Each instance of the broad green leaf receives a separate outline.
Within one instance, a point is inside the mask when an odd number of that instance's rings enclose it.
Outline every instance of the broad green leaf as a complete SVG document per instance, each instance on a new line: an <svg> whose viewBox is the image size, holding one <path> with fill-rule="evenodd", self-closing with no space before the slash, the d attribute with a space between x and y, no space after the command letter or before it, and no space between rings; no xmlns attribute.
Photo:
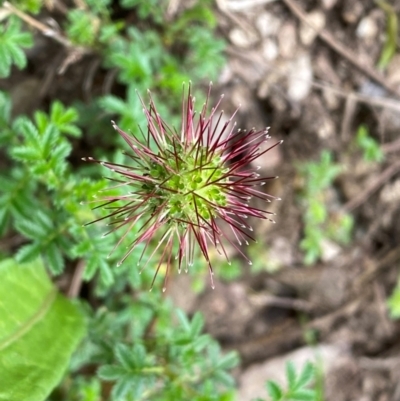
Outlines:
<svg viewBox="0 0 400 401"><path fill-rule="evenodd" d="M71 355L84 335L85 329L84 319L76 306L59 293L52 284L40 260L27 264L18 264L13 260L9 259L0 263L0 380L0 401L43 401L60 381L67 367Z"/></svg>

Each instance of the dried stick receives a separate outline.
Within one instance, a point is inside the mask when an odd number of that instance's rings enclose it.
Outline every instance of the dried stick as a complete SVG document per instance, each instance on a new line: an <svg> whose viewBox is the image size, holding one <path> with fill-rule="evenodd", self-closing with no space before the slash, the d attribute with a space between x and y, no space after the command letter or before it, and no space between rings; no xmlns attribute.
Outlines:
<svg viewBox="0 0 400 401"><path fill-rule="evenodd" d="M85 47L76 45L69 41L69 40L53 29L30 16L12 5L7 1L3 2L3 7L18 17L29 25L41 31L43 35L50 37L67 48L68 50L72 50L74 54L83 54L92 52L92 49Z"/></svg>
<svg viewBox="0 0 400 401"><path fill-rule="evenodd" d="M368 197L370 195L374 192L394 175L400 171L400 160L391 165L386 169L376 178L373 181L366 189L362 191L356 196L352 199L347 202L343 207L344 210L349 212L361 205Z"/></svg>
<svg viewBox="0 0 400 401"><path fill-rule="evenodd" d="M85 267L85 264L83 260L79 260L76 266L67 294L68 298L76 298L78 295L80 291L82 284L82 278Z"/></svg>

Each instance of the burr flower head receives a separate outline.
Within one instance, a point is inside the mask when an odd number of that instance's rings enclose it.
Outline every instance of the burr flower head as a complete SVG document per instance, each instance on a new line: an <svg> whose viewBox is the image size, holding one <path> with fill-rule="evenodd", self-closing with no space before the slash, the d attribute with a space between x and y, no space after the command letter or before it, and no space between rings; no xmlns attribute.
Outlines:
<svg viewBox="0 0 400 401"><path fill-rule="evenodd" d="M207 114L211 83L206 101L198 115L194 108L195 100L191 93L190 84L187 93L183 92L182 109L182 123L179 131L173 129L159 115L151 95L148 108L142 100L143 109L147 120L147 131L137 136L125 132L112 122L114 128L126 142L130 149L127 155L130 160L129 166L86 158L84 160L99 163L118 174L115 187L127 187L126 193L118 196L103 196L96 201L109 210L109 214L95 221L110 218L110 233L121 229L122 235L115 247L119 245L130 231L135 227L138 234L119 264L125 260L138 244L145 243L144 250L138 264L142 263L143 254L147 251L149 256L142 270L156 253L159 258L153 282L163 262L167 268L164 281L164 291L170 269L175 259L179 273L193 264L196 246L198 246L209 267L211 282L213 288L213 271L209 255L209 248L213 247L228 259L225 247L229 242L251 263L239 248L250 239L252 230L247 221L248 217L269 218L272 213L251 206L249 202L252 196L268 201L275 198L257 188L273 177L261 177L257 172L259 168L251 164L261 155L282 142L278 142L269 147L262 146L269 138L268 129L243 131L234 127L233 119L238 110L226 121L222 122L223 112L217 112L223 96ZM150 251L150 244L156 235L158 240ZM224 227L232 233L224 232L221 227L221 221Z"/></svg>

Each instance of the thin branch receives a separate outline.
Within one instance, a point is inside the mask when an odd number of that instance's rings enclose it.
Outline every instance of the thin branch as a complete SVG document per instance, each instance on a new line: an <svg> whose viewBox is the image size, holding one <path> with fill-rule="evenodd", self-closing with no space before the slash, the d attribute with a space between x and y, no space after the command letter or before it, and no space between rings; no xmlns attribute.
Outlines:
<svg viewBox="0 0 400 401"><path fill-rule="evenodd" d="M366 189L362 191L356 196L345 204L343 207L344 210L349 212L353 210L359 206L373 193L387 181L398 172L400 171L400 160L391 165L373 180L373 181Z"/></svg>
<svg viewBox="0 0 400 401"><path fill-rule="evenodd" d="M92 52L92 50L86 47L76 45L71 42L65 37L55 30L30 16L9 3L8 1L3 2L3 7L18 17L29 25L38 30L44 35L52 38L56 41L75 53L83 54Z"/></svg>
<svg viewBox="0 0 400 401"><path fill-rule="evenodd" d="M76 266L70 285L68 290L67 295L70 298L76 298L79 294L82 285L82 281L83 273L85 268L85 264L83 260L79 260Z"/></svg>

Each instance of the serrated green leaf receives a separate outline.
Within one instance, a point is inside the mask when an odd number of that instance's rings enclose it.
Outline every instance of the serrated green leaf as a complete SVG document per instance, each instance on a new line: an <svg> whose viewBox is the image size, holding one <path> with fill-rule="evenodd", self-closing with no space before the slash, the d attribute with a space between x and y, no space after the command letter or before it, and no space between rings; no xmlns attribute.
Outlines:
<svg viewBox="0 0 400 401"><path fill-rule="evenodd" d="M119 363L121 363L124 368L128 368L128 369L136 367L132 361L131 356L131 350L127 345L123 344L117 344L116 348L115 349L115 355Z"/></svg>
<svg viewBox="0 0 400 401"><path fill-rule="evenodd" d="M0 205L0 238L5 233L8 227L10 219L10 212L8 209L4 208L1 207L1 203Z"/></svg>
<svg viewBox="0 0 400 401"><path fill-rule="evenodd" d="M40 255L42 249L41 244L37 242L34 242L23 246L17 251L16 258L17 261L23 263L27 262L31 262L38 258Z"/></svg>
<svg viewBox="0 0 400 401"><path fill-rule="evenodd" d="M27 219L23 220L19 219L16 223L16 227L19 232L27 238L34 240L39 238L43 238L47 235L48 231L45 226L41 225L37 220Z"/></svg>
<svg viewBox="0 0 400 401"><path fill-rule="evenodd" d="M218 368L221 369L230 369L234 367L238 364L239 360L239 357L237 353L233 351L225 355L219 360L218 364Z"/></svg>
<svg viewBox="0 0 400 401"><path fill-rule="evenodd" d="M214 376L215 380L224 385L227 387L232 387L234 384L234 380L232 376L228 373L223 370L217 370L216 372L215 370Z"/></svg>
<svg viewBox="0 0 400 401"><path fill-rule="evenodd" d="M112 95L102 96L98 101L100 107L110 113L114 113L123 114L126 110L126 105L124 101L123 100Z"/></svg>
<svg viewBox="0 0 400 401"><path fill-rule="evenodd" d="M20 147L15 147L11 149L10 154L13 159L23 162L36 162L36 161L41 159L41 156L39 152L35 149L30 147L24 146L18 146Z"/></svg>
<svg viewBox="0 0 400 401"><path fill-rule="evenodd" d="M180 323L183 327L184 330L188 333L190 333L190 329L191 329L189 320L188 319L186 315L181 309L177 309L176 312L176 314L178 318Z"/></svg>
<svg viewBox="0 0 400 401"><path fill-rule="evenodd" d="M296 373L294 365L292 361L288 361L286 364L286 375L288 382L288 386L290 390L291 390L295 389L296 385Z"/></svg>
<svg viewBox="0 0 400 401"><path fill-rule="evenodd" d="M91 249L91 243L89 239L87 239L80 242L80 243L76 245L72 248L71 253L74 257L79 257L83 256L88 253Z"/></svg>
<svg viewBox="0 0 400 401"><path fill-rule="evenodd" d="M0 91L0 122L3 124L8 124L10 120L11 110L11 101L10 97L6 92Z"/></svg>
<svg viewBox="0 0 400 401"><path fill-rule="evenodd" d="M52 124L51 124L46 127L46 128L41 137L41 142L42 158L47 159L52 153L54 145L57 141L59 137L59 133L56 127Z"/></svg>
<svg viewBox="0 0 400 401"><path fill-rule="evenodd" d="M315 372L314 366L309 362L307 362L304 366L300 374L297 379L297 383L296 384L297 388L301 388L305 386L313 379Z"/></svg>
<svg viewBox="0 0 400 401"><path fill-rule="evenodd" d="M280 400L282 397L283 393L281 388L276 382L272 381L267 381L266 386L267 391L269 395L272 399L274 401Z"/></svg>
<svg viewBox="0 0 400 401"><path fill-rule="evenodd" d="M49 120L47 114L42 111L39 110L34 113L34 119L37 127L40 133L43 133L48 125L49 124Z"/></svg>
<svg viewBox="0 0 400 401"><path fill-rule="evenodd" d="M113 400L119 401L120 400L124 399L125 395L129 392L132 386L135 385L134 379L131 376L127 375L124 377L120 378L117 383L113 386L112 392Z"/></svg>
<svg viewBox="0 0 400 401"><path fill-rule="evenodd" d="M18 68L22 69L26 64L26 57L24 53L21 49L21 47L28 47L32 46L33 41L30 33L21 31L21 22L17 17L11 16L6 24L0 25L0 76L5 77L9 75L12 63L16 64Z"/></svg>
<svg viewBox="0 0 400 401"><path fill-rule="evenodd" d="M49 215L41 210L38 210L35 214L35 219L41 227L43 227L46 232L50 232L53 230L54 226L53 222Z"/></svg>
<svg viewBox="0 0 400 401"><path fill-rule="evenodd" d="M38 260L29 264L19 265L14 260L7 260L0 263L0 291L1 295L0 316L0 401L43 401L62 378L71 355L85 333L85 325L83 317L75 305L58 293L50 281L42 264Z"/></svg>
<svg viewBox="0 0 400 401"><path fill-rule="evenodd" d="M196 352L200 352L208 346L210 345L210 337L207 335L203 335L198 337L194 339L189 332L189 341L193 344L191 344L193 348ZM219 350L217 347L216 352L219 352Z"/></svg>
<svg viewBox="0 0 400 401"><path fill-rule="evenodd" d="M72 147L69 142L62 142L59 144L53 149L52 154L53 159L58 159L61 161L67 158L70 154L72 150Z"/></svg>
<svg viewBox="0 0 400 401"><path fill-rule="evenodd" d="M100 277L103 284L107 286L110 286L114 281L114 277L111 269L110 268L109 263L103 259L100 259L98 264L100 273Z"/></svg>
<svg viewBox="0 0 400 401"><path fill-rule="evenodd" d="M308 389L299 389L291 395L291 400L298 401L314 401L316 398L316 393L314 390Z"/></svg>
<svg viewBox="0 0 400 401"><path fill-rule="evenodd" d="M141 344L135 344L131 352L131 358L134 364L134 367L139 368L144 366L145 365L146 351L145 347Z"/></svg>
<svg viewBox="0 0 400 401"><path fill-rule="evenodd" d="M17 129L19 130L24 137L28 144L29 142L30 146L32 146L39 152L41 151L40 140L39 134L37 129L33 123L28 119L21 119Z"/></svg>
<svg viewBox="0 0 400 401"><path fill-rule="evenodd" d="M48 263L48 268L52 273L57 275L58 274L62 273L62 272L64 268L64 260L61 252L58 246L54 243L49 243L44 250L44 255L47 259Z"/></svg>
<svg viewBox="0 0 400 401"><path fill-rule="evenodd" d="M71 107L66 109L63 104L59 101L55 101L52 105L50 113L50 120L58 129L61 133L65 133L75 137L80 137L81 131L77 126L72 124L78 120L78 113L76 109Z"/></svg>
<svg viewBox="0 0 400 401"><path fill-rule="evenodd" d="M191 327L190 332L191 330L191 336L194 338L198 336L201 332L203 328L204 322L204 320L201 314L199 313L195 313L190 323Z"/></svg>
<svg viewBox="0 0 400 401"><path fill-rule="evenodd" d="M87 11L82 9L74 9L69 11L67 15L68 23L66 27L66 31L68 36L74 43L86 46L91 46L94 42L96 37L97 29L96 21L94 15Z"/></svg>
<svg viewBox="0 0 400 401"><path fill-rule="evenodd" d="M31 213L31 208L32 206L28 199L22 191L15 195L15 196L11 201L10 205L10 209L14 218L18 219L23 218L21 219L25 219L29 217Z"/></svg>
<svg viewBox="0 0 400 401"><path fill-rule="evenodd" d="M97 270L99 265L99 261L97 257L94 255L89 255L85 268L83 276L84 280L88 281L92 279L94 276Z"/></svg>
<svg viewBox="0 0 400 401"><path fill-rule="evenodd" d="M0 77L7 77L10 73L10 69L12 62L11 56L6 46L2 45L4 46L0 46Z"/></svg>
<svg viewBox="0 0 400 401"><path fill-rule="evenodd" d="M117 380L126 374L126 370L123 367L115 365L107 365L100 367L97 372L98 376L103 380L108 381L115 381Z"/></svg>
<svg viewBox="0 0 400 401"><path fill-rule="evenodd" d="M19 69L23 69L26 65L27 62L25 54L21 49L21 48L15 45L10 45L12 46L8 46L8 50L14 62L14 63Z"/></svg>

